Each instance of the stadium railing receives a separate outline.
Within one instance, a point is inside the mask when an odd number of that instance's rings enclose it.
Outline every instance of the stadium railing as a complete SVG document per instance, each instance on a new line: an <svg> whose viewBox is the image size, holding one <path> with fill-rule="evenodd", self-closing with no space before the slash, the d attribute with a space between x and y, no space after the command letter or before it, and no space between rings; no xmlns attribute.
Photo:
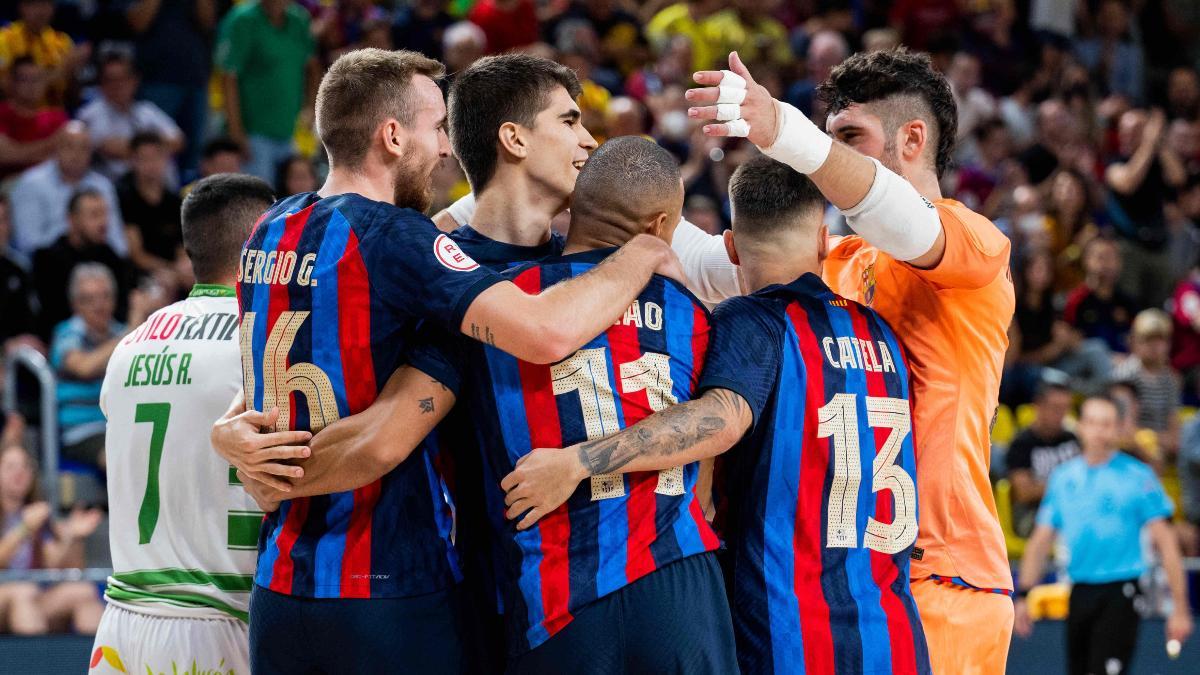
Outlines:
<svg viewBox="0 0 1200 675"><path fill-rule="evenodd" d="M61 505L59 497L59 441L57 393L57 381L53 369L40 352L28 346L21 346L8 355L4 386L4 408L6 412L18 410L18 374L21 369L29 370L37 379L39 384L41 475L46 500L52 508L52 512L57 513Z"/></svg>

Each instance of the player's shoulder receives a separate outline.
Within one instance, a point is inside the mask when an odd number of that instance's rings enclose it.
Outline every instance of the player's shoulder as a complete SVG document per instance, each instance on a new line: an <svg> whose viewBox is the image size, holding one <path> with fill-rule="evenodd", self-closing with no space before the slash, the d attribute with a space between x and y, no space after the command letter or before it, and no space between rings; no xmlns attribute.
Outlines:
<svg viewBox="0 0 1200 675"><path fill-rule="evenodd" d="M1148 477L1155 476L1154 469L1144 462L1130 454L1123 451L1118 451L1111 461L1111 467L1122 473L1138 479L1143 479Z"/></svg>
<svg viewBox="0 0 1200 675"><path fill-rule="evenodd" d="M947 237L947 246L956 239L953 235L960 231L965 235L965 240L986 255L998 255L1011 245L1009 238L989 219L956 200L945 198L936 200L933 204L937 211Z"/></svg>

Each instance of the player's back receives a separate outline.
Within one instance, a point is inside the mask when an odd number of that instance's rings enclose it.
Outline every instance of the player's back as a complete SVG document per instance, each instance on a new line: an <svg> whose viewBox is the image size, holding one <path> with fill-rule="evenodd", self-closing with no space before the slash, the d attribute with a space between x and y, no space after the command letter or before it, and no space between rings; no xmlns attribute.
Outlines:
<svg viewBox="0 0 1200 675"><path fill-rule="evenodd" d="M929 673L924 637L909 584L909 558L917 533L917 503L907 367L894 333L876 313L832 293L815 275L809 274L790 284L770 286L747 297L725 301L714 313L714 349L745 352L745 363L772 363L777 372L768 392L760 389L761 412L750 434L725 456L722 511L719 517L732 555L732 603L740 664L744 672ZM704 387L737 381L736 373L706 374Z"/></svg>
<svg viewBox="0 0 1200 675"><path fill-rule="evenodd" d="M202 616L215 612L246 618L261 513L235 480L231 467L210 448L209 432L241 385L236 297L231 287L197 285L188 298L158 311L119 344L108 363L100 401L108 420L106 439L109 490L110 536L114 570L106 595L112 601L137 605L144 611L169 615Z"/></svg>
<svg viewBox="0 0 1200 675"><path fill-rule="evenodd" d="M337 419L366 410L399 364L421 318L435 318L456 326L470 301L484 287L471 272L479 267L421 214L349 193L322 198L315 193L305 193L280 201L267 212L244 247L238 276L242 317L242 355L247 403L258 410L280 407L278 427L318 431ZM381 479L353 491L285 501L265 522L255 583L279 593L310 597L407 597L441 591L457 582L460 574L451 542L451 514L428 452L418 451Z"/></svg>
<svg viewBox="0 0 1200 675"><path fill-rule="evenodd" d="M700 471L696 463L661 472L600 475L583 482L567 502L527 531L517 532L505 519L504 495L498 484L533 447L562 447L610 435L673 403L691 399L703 364L708 332L707 311L684 287L663 277L654 277L622 319L569 357L551 366L526 363L493 347L464 341L451 350L419 350L412 363L438 378L437 368L459 368L451 388L460 389L459 405L468 405L483 458L488 512L505 563L505 605L509 619L509 652L515 655L536 647L571 622L573 612L665 565L688 556L716 549L720 543L704 518L694 492ZM517 286L532 294L591 269L614 250L605 249L565 256L507 273Z"/></svg>
<svg viewBox="0 0 1200 675"><path fill-rule="evenodd" d="M887 256L858 237L845 237L832 248L823 274L832 289L879 312L894 328L909 355L912 372L916 447L922 468L918 485L923 502L919 538L913 557L913 579L936 575L960 579L983 589L1012 589L1012 578L989 479L990 457L990 425L995 412L1009 326L1015 302L1008 266L1010 242L992 223L953 200L937 200L936 205L946 236L946 252L934 269L920 270Z"/></svg>

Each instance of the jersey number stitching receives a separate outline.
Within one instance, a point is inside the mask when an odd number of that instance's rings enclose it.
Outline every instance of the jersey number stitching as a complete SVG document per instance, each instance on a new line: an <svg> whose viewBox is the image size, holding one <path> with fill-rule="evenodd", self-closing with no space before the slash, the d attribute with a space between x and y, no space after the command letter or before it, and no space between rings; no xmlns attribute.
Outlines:
<svg viewBox="0 0 1200 675"><path fill-rule="evenodd" d="M886 428L890 432L873 459L872 472L872 493L887 490L893 494L894 516L892 523L883 523L869 516L863 543L866 548L890 555L907 549L916 540L916 492L913 478L895 461L911 428L910 409L907 401L895 398L865 396L869 426L876 428ZM839 393L818 410L818 438L831 438L834 458L834 472L827 509L827 548L853 548L858 546L856 529L858 493L861 480L860 444L856 394Z"/></svg>
<svg viewBox="0 0 1200 675"><path fill-rule="evenodd" d="M588 440L597 440L620 430L614 394L610 385L604 348L581 349L567 359L550 367L554 395L578 391ZM650 408L656 412L676 403L670 369L669 356L648 351L636 360L620 364L618 368L622 391L629 393L645 390ZM622 497L626 494L623 475L618 473L593 475L590 480L592 501ZM656 493L668 496L684 495L683 467L674 467L659 472Z"/></svg>
<svg viewBox="0 0 1200 675"><path fill-rule="evenodd" d="M135 408L135 423L152 423L149 453L148 471L146 488L138 514L139 546L149 543L156 527L160 510L159 481L159 472L171 407L170 403L138 403Z"/></svg>

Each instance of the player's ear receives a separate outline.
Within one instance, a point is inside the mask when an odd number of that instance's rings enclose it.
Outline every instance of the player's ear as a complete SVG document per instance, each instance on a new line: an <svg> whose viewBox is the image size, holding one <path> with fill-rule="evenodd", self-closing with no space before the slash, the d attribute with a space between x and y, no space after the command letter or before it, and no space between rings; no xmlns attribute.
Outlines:
<svg viewBox="0 0 1200 675"><path fill-rule="evenodd" d="M646 232L651 235L661 239L668 240L665 236L668 218L666 212L660 212L647 224Z"/></svg>
<svg viewBox="0 0 1200 675"><path fill-rule="evenodd" d="M735 265L740 265L740 263L735 244L733 232L732 230L727 230L722 235L726 251L731 262Z"/></svg>
<svg viewBox="0 0 1200 675"><path fill-rule="evenodd" d="M521 126L513 122L506 122L499 127L498 134L498 142L505 153L517 159L525 159L528 154L527 142L524 136L523 129Z"/></svg>
<svg viewBox="0 0 1200 675"><path fill-rule="evenodd" d="M817 250L818 258L818 262L822 262L827 258L829 249L829 230L827 224L822 223L818 230L818 246Z"/></svg>
<svg viewBox="0 0 1200 675"><path fill-rule="evenodd" d="M388 154L398 157L403 156L407 142L407 132L402 124L397 119L387 119L380 127L379 133L382 139L385 150Z"/></svg>
<svg viewBox="0 0 1200 675"><path fill-rule="evenodd" d="M921 156L928 140L928 127L925 121L920 119L914 119L900 127L898 132L899 136L897 146L901 159L909 163L917 162Z"/></svg>

